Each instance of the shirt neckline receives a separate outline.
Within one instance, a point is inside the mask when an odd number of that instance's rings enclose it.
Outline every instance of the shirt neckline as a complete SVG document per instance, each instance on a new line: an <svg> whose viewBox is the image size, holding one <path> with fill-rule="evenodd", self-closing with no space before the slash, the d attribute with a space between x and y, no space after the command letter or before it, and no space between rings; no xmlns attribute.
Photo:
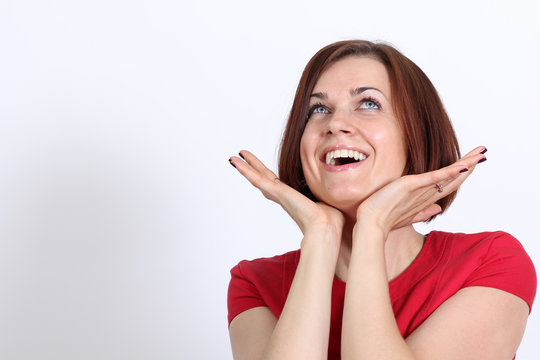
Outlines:
<svg viewBox="0 0 540 360"><path fill-rule="evenodd" d="M392 294L393 289L401 288L411 286L416 282L437 263L437 260L432 258L430 255L431 251L430 250L433 245L433 238L436 232L431 230L425 237L425 239L421 249L413 261L397 276L393 279L389 281L389 287ZM334 276L334 282L345 287L347 283Z"/></svg>

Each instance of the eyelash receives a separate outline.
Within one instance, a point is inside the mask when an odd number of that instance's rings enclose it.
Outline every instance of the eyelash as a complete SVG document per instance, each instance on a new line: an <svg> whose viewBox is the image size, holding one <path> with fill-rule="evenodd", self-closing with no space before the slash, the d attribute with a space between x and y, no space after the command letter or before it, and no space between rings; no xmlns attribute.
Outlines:
<svg viewBox="0 0 540 360"><path fill-rule="evenodd" d="M370 96L366 97L367 98L362 99L360 103L362 104L366 102L372 102L376 104L379 110L382 109L382 108L379 101L378 101L374 98Z"/></svg>
<svg viewBox="0 0 540 360"><path fill-rule="evenodd" d="M315 110L316 109L321 107L329 111L327 107L326 106L319 102L314 104L309 108L307 118L309 119L313 114ZM364 98L360 101L360 105L361 105L367 102L372 102L379 108L375 110L381 110L382 108L379 101L378 101L374 98L370 96Z"/></svg>
<svg viewBox="0 0 540 360"><path fill-rule="evenodd" d="M319 102L317 103L316 103L309 108L307 118L309 119L317 108L321 107L327 109L325 110L329 110L321 103Z"/></svg>

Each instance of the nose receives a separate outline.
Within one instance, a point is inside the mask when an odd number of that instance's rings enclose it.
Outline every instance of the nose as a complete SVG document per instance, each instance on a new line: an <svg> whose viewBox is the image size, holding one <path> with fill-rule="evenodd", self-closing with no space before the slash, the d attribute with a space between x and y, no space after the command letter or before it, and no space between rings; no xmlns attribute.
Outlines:
<svg viewBox="0 0 540 360"><path fill-rule="evenodd" d="M327 124L326 133L327 135L334 134L334 135L341 134L348 134L353 133L354 127L351 121L352 120L351 115L346 111L337 111L328 119Z"/></svg>

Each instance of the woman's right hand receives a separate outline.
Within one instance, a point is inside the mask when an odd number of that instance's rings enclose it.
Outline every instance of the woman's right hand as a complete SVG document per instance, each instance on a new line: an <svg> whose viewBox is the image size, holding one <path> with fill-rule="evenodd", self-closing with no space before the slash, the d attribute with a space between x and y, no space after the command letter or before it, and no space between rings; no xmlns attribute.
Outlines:
<svg viewBox="0 0 540 360"><path fill-rule="evenodd" d="M292 218L298 225L304 235L301 245L301 253L282 313L277 319L267 307L259 307L247 310L232 320L229 328L233 353L235 358L250 359L258 358L271 359L327 359L331 312L331 296L337 260L339 255L344 216L340 211L323 203L316 203L283 182L258 159L248 151L242 150L239 157L232 157L228 160L250 183L262 192L265 197L279 204Z"/></svg>
<svg viewBox="0 0 540 360"><path fill-rule="evenodd" d="M279 180L275 173L270 170L254 155L246 150L242 150L239 154L241 158L234 156L229 159L230 163L254 186L260 190L266 198L278 203L291 217L298 225L305 236L310 232L330 231L338 235L340 241L345 218L341 211L326 204L312 201L304 195Z"/></svg>

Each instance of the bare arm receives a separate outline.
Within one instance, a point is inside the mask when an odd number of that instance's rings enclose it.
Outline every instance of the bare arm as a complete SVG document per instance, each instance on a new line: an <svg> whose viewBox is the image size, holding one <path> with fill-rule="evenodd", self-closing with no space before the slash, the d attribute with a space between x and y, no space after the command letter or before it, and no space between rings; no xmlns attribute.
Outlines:
<svg viewBox="0 0 540 360"><path fill-rule="evenodd" d="M261 359L264 351L267 346L276 324L277 320L273 313L266 307L256 307L243 312L235 317L230 324L229 329L231 345L234 359L239 360L250 359ZM256 324L259 326L252 326Z"/></svg>
<svg viewBox="0 0 540 360"><path fill-rule="evenodd" d="M512 358L516 352L524 333L529 312L529 308L525 301L514 295L498 289L483 287L469 287L461 290L444 303L418 328L405 340L417 359L449 360L454 359L479 359L508 360Z"/></svg>
<svg viewBox="0 0 540 360"><path fill-rule="evenodd" d="M239 359L327 359L330 323L331 295L332 286L339 249L344 218L339 211L323 204L316 204L301 194L279 181L276 176L249 152L242 151L245 162L238 158L232 158L231 162L254 186L261 190L266 197L280 204L297 223L304 234L301 246L301 256L284 308L279 320L266 308L254 308L239 315L231 322L230 335L234 358Z"/></svg>
<svg viewBox="0 0 540 360"><path fill-rule="evenodd" d="M323 247L308 249L303 248L298 267L281 316L277 321L268 308L257 308L249 310L241 314L232 321L230 329L231 342L235 359L327 359L328 341L330 322L331 292L335 264L329 258Z"/></svg>
<svg viewBox="0 0 540 360"><path fill-rule="evenodd" d="M395 360L408 359L415 359L414 354L405 342L399 331L394 315L390 299L386 269L384 246L386 235L375 227L364 225L361 230L355 232L355 236L361 237L362 241L354 242L350 261L344 307L342 337L342 359L391 359Z"/></svg>
<svg viewBox="0 0 540 360"><path fill-rule="evenodd" d="M529 311L527 304L521 298L498 289L483 287L470 287L461 290L446 301L418 328L405 340L401 335L397 326L390 301L387 278L379 274L385 274L383 246L360 246L353 252L348 282L344 314L342 354L342 359L400 359L453 360L473 359L478 360L510 360L514 355L523 335ZM376 238L376 230L370 234Z"/></svg>
<svg viewBox="0 0 540 360"><path fill-rule="evenodd" d="M342 359L460 359L511 359L522 337L529 309L524 301L513 295L496 289L477 287L463 289L445 302L406 340L401 336L394 317L389 294L384 251L384 244L390 230L429 218L439 210L434 203L440 198L457 189L472 171L477 163L483 156L479 147L452 166L430 173L401 178L385 187L366 200L358 209L358 218L353 235L353 246L346 290L343 327ZM443 183L444 195L437 192L435 183Z"/></svg>

